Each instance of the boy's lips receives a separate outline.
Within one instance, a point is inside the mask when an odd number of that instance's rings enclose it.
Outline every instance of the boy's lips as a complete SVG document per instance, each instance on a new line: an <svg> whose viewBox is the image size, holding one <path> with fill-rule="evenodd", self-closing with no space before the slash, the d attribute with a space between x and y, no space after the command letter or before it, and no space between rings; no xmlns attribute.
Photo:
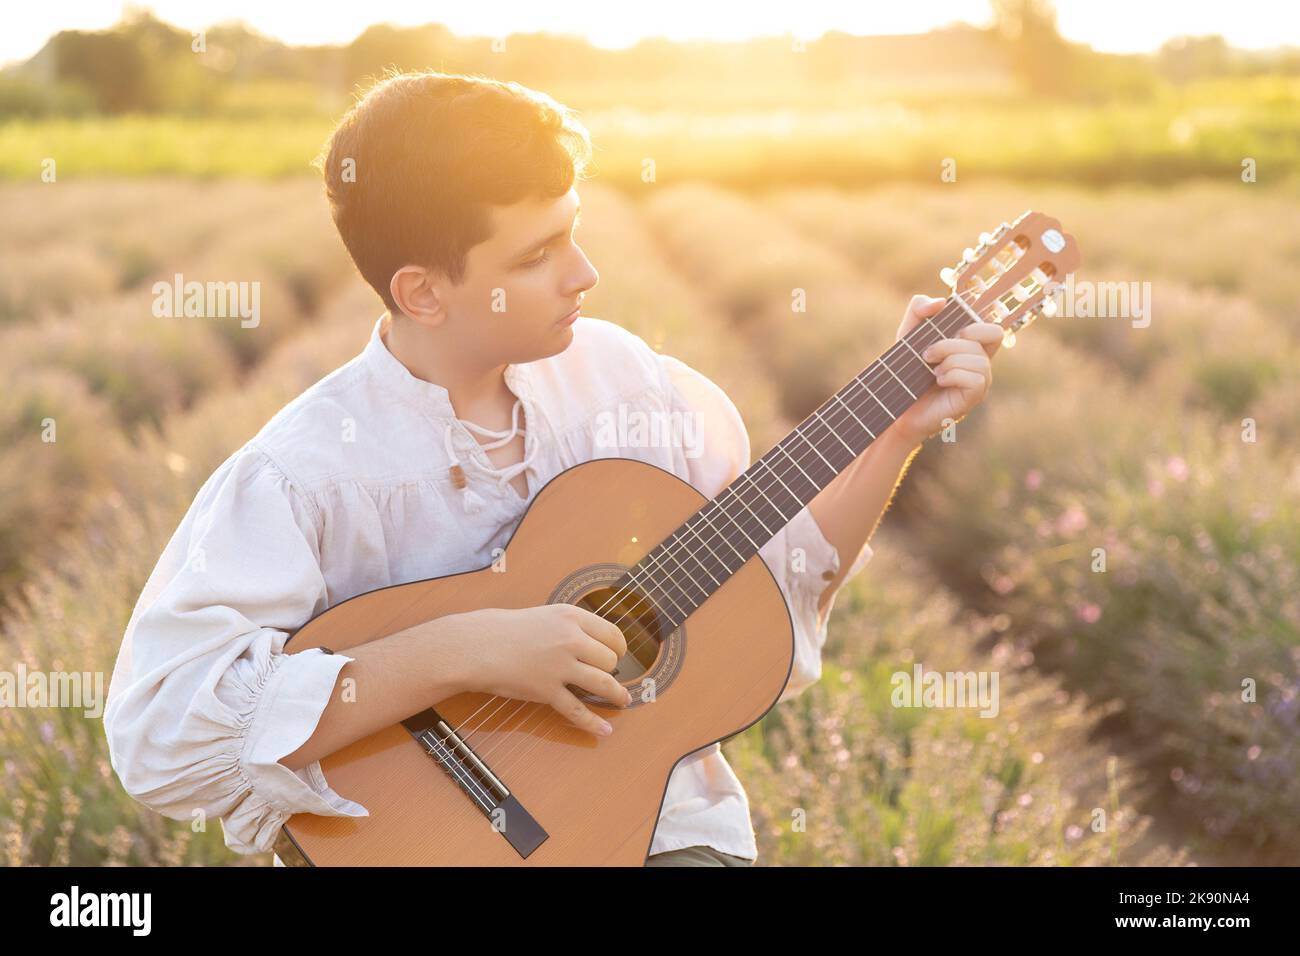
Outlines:
<svg viewBox="0 0 1300 956"><path fill-rule="evenodd" d="M559 321L559 325L565 325L572 324L578 317L580 312L581 306L577 306L573 311L562 317Z"/></svg>

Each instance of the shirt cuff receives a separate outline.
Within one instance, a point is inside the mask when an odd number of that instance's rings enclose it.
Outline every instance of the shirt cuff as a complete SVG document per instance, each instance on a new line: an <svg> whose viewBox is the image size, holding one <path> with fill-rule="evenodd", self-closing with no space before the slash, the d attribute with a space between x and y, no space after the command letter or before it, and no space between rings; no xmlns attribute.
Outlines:
<svg viewBox="0 0 1300 956"><path fill-rule="evenodd" d="M246 736L239 764L257 799L245 799L223 822L228 847L244 852L268 851L283 823L295 813L307 812L327 816L369 816L367 809L330 789L317 761L295 772L279 762L299 748L313 733L333 691L340 670L353 659L344 654L313 650L290 654L276 654L271 657L273 667L262 688ZM247 840L235 835L251 833L256 834Z"/></svg>
<svg viewBox="0 0 1300 956"><path fill-rule="evenodd" d="M839 552L828 540L809 508L804 507L786 527L786 542L790 557L788 574L791 590L810 600L815 608L826 588L839 572L842 566ZM870 545L865 542L836 591L860 572L875 553ZM832 596L826 614L828 618L836 595Z"/></svg>
<svg viewBox="0 0 1300 956"><path fill-rule="evenodd" d="M805 507L763 549L762 555L780 586L788 604L794 635L794 656L788 684L778 699L778 703L795 697L820 678L822 667L822 652L827 636L827 625L839 587L831 596L824 613L819 606L822 596L841 568L839 552L826 538L809 509ZM874 552L865 543L840 586L865 565Z"/></svg>

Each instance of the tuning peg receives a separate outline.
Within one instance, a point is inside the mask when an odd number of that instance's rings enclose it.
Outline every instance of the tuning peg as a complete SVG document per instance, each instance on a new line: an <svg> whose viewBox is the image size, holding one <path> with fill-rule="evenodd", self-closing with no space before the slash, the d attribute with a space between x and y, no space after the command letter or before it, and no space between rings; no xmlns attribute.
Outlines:
<svg viewBox="0 0 1300 956"><path fill-rule="evenodd" d="M1002 343L1004 347L1010 349L1014 347L1016 343L1016 336L1013 330L1006 330L1004 333Z"/></svg>
<svg viewBox="0 0 1300 956"><path fill-rule="evenodd" d="M979 257L973 248L968 247L963 252L963 259L966 263L970 263L974 261Z"/></svg>
<svg viewBox="0 0 1300 956"><path fill-rule="evenodd" d="M1013 334L1017 332L1043 316L1042 305L1040 305L1023 313L1017 320L1007 327L1007 330Z"/></svg>
<svg viewBox="0 0 1300 956"><path fill-rule="evenodd" d="M957 274L954 268L950 267L945 267L940 271L939 275L942 282L950 288L955 288L957 278Z"/></svg>
<svg viewBox="0 0 1300 956"><path fill-rule="evenodd" d="M1037 310L1042 317L1050 318L1056 315L1058 310L1057 304L1055 299L1049 296L1044 298Z"/></svg>

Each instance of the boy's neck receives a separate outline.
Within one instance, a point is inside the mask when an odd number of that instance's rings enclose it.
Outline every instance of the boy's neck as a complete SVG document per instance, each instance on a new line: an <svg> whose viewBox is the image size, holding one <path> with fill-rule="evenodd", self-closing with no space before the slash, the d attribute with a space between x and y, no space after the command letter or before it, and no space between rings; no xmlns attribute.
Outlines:
<svg viewBox="0 0 1300 956"><path fill-rule="evenodd" d="M511 414L516 398L504 381L505 364L481 366L453 350L441 348L427 328L407 319L398 320L389 313L381 328L381 339L396 359L415 377L446 388L456 417L490 428L509 427Z"/></svg>

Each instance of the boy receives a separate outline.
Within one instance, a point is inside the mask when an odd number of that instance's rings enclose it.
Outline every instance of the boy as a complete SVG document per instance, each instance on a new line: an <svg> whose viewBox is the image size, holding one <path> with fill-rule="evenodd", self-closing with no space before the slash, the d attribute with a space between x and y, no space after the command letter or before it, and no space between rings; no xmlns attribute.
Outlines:
<svg viewBox="0 0 1300 956"><path fill-rule="evenodd" d="M672 471L712 498L751 462L747 433L733 403L707 378L612 323L580 316L579 306L599 276L573 238L580 201L574 185L590 158L590 138L565 107L517 84L429 72L390 76L355 105L333 133L322 167L334 221L358 269L387 305L362 353L293 400L207 480L162 555L131 615L104 714L112 764L129 793L163 815L188 820L198 811L221 818L226 845L241 854L267 851L292 813L364 816L367 809L329 788L320 758L458 693L472 691L547 704L580 729L599 735L611 730L566 684L620 704L627 694L609 673L627 646L616 626L564 605L450 615L341 653L282 653L288 634L328 608L366 590L483 567L501 552L532 497L554 474L595 457L636 457ZM818 679L827 618L838 588L872 556L868 541L911 453L948 418L959 419L985 397L1000 331L976 326L931 347L938 383L761 550L790 607L797 649L785 700ZM669 780L649 864L747 865L758 856L744 791L716 744L682 759ZM700 447L620 445L598 423L618 410L693 417ZM898 334L936 312L943 300L916 296ZM335 692L343 677L353 679L354 700Z"/></svg>

